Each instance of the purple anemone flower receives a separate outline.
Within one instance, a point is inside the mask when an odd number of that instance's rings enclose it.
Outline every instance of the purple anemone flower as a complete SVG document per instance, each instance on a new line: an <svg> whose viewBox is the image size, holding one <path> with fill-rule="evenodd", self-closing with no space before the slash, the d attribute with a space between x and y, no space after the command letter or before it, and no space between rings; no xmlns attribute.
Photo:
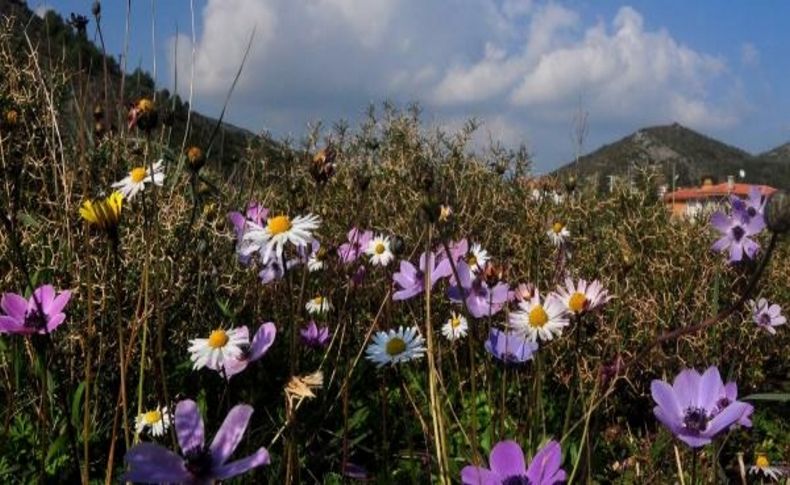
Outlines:
<svg viewBox="0 0 790 485"><path fill-rule="evenodd" d="M265 285L273 281L278 280L283 278L284 274L282 261L278 260L276 257L272 256L263 266L258 275L261 283ZM299 259L296 258L286 261L287 268L289 271L299 265L300 263Z"/></svg>
<svg viewBox="0 0 790 485"><path fill-rule="evenodd" d="M559 443L552 440L545 444L536 454L527 467L524 454L518 443L510 440L498 442L493 448L489 457L489 463L490 469L485 467L469 465L463 468L461 472L461 480L464 485L508 485L512 484L537 485L552 485L563 483L566 479L566 472L561 468L562 460L562 453Z"/></svg>
<svg viewBox="0 0 790 485"><path fill-rule="evenodd" d="M747 199L742 199L734 195L730 197L730 201L733 215L737 216L745 224L753 222L754 226L759 233L765 226L764 215L764 210L767 200L758 187L754 186L750 190Z"/></svg>
<svg viewBox="0 0 790 485"><path fill-rule="evenodd" d="M495 315L508 303L509 286L503 282L498 282L493 288L489 288L485 280L485 275L481 272L476 276L470 270L466 262L458 261L457 268L460 284L450 287L448 291L450 300L457 303L465 300L469 312L476 318Z"/></svg>
<svg viewBox="0 0 790 485"><path fill-rule="evenodd" d="M258 225L263 225L263 221L267 218L269 210L255 201L250 201L244 214L237 211L232 211L227 214L228 218L233 225L236 238L240 240L244 233L248 220Z"/></svg>
<svg viewBox="0 0 790 485"><path fill-rule="evenodd" d="M0 299L0 307L5 315L0 315L0 333L22 334L27 335L36 333L41 334L50 333L63 323L66 317L63 310L71 298L71 292L67 290L57 293L52 285L43 285L36 289L28 300L18 294L12 293L4 293Z"/></svg>
<svg viewBox="0 0 790 485"><path fill-rule="evenodd" d="M210 446L206 447L204 440L204 425L195 402L191 400L182 400L177 404L175 414L175 428L182 454L181 456L159 445L151 443L140 443L131 448L124 457L129 471L123 476L122 481L145 483L176 483L197 485L211 483L217 480L225 480L244 473L253 468L271 463L268 451L262 447L248 457L226 463L239 444L248 425L253 409L250 405L236 405L231 409L213 440Z"/></svg>
<svg viewBox="0 0 790 485"><path fill-rule="evenodd" d="M316 348L321 348L325 346L329 339L329 331L328 327L318 327L314 321L311 321L307 326L300 330L301 339L303 344L309 347Z"/></svg>
<svg viewBox="0 0 790 485"><path fill-rule="evenodd" d="M701 376L695 369L686 369L678 374L672 384L659 380L654 380L651 385L652 396L657 405L653 410L656 418L678 438L693 448L700 447L710 443L716 435L737 423L747 426L748 417L753 410L751 405L727 397L738 393L733 383L729 383L729 391L723 383L718 370L715 366L711 366Z"/></svg>
<svg viewBox="0 0 790 485"><path fill-rule="evenodd" d="M737 262L742 260L744 255L750 259L754 258L760 247L759 244L749 237L760 232L764 223L761 218L752 218L748 222L744 222L742 218L735 214L729 216L719 211L711 215L711 224L723 235L712 246L713 250L720 252L728 250L730 262Z"/></svg>
<svg viewBox="0 0 790 485"><path fill-rule="evenodd" d="M224 361L224 372L227 379L245 370L249 364L259 359L265 355L275 340L276 334L276 327L273 322L266 322L261 325L255 334L249 346L244 352L240 359L228 359Z"/></svg>
<svg viewBox="0 0 790 485"><path fill-rule="evenodd" d="M353 262L363 254L372 238L373 238L373 232L368 230L363 231L355 227L348 232L347 236L348 242L342 244L338 247L337 252L339 258L342 263L347 264Z"/></svg>
<svg viewBox="0 0 790 485"><path fill-rule="evenodd" d="M227 214L228 219L233 225L235 235L237 242L241 242L248 222L252 222L261 226L268 215L269 210L255 201L250 201L244 214L237 211L232 211ZM246 266L250 263L251 255L244 255L239 252L239 247L237 244L237 254L238 260L242 265Z"/></svg>
<svg viewBox="0 0 790 485"><path fill-rule="evenodd" d="M781 307L777 304L770 304L765 298L761 298L756 301L751 301L750 304L753 314L753 320L759 327L764 329L771 334L776 334L776 329L774 328L785 324L787 320L785 316L781 313Z"/></svg>
<svg viewBox="0 0 790 485"><path fill-rule="evenodd" d="M437 264L435 263L436 259L434 253L428 252L421 255L418 269L408 261L404 260L400 261L400 267L398 272L394 273L393 278L397 288L393 296L393 300L405 300L416 296L424 291L424 285L425 273L430 267L431 281L431 287L440 279L447 277L453 272L448 260L444 259Z"/></svg>
<svg viewBox="0 0 790 485"><path fill-rule="evenodd" d="M520 364L532 359L533 355L538 349L538 344L514 333L492 328L489 333L489 336L485 343L485 349L497 359L507 364Z"/></svg>

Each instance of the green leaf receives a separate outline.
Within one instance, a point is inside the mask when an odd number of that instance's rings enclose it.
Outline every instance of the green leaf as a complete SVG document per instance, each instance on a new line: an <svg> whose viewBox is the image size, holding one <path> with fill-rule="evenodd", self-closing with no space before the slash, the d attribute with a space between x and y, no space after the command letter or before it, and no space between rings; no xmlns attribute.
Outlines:
<svg viewBox="0 0 790 485"><path fill-rule="evenodd" d="M756 394L752 394L741 399L745 400L764 401L790 402L790 393L760 393Z"/></svg>
<svg viewBox="0 0 790 485"><path fill-rule="evenodd" d="M51 443L48 450L46 457L46 462L50 462L54 457L60 454L65 451L67 440L67 434L64 427L56 440Z"/></svg>
<svg viewBox="0 0 790 485"><path fill-rule="evenodd" d="M85 382L81 381L74 393L72 397L71 408L71 421L73 425L78 429L80 425L80 413L81 401L84 393L85 387Z"/></svg>

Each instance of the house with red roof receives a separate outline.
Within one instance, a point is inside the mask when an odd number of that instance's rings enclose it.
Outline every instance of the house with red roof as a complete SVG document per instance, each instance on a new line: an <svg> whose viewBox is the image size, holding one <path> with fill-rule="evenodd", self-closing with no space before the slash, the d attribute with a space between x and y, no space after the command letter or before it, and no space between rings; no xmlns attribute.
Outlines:
<svg viewBox="0 0 790 485"><path fill-rule="evenodd" d="M736 183L731 175L724 183L716 184L712 178L708 177L704 179L699 187L685 187L663 194L663 200L674 217L695 217L712 212L721 207L732 195L742 198L747 198L751 190L756 187L763 196L768 196L777 191L776 188L766 185L757 185L742 183Z"/></svg>

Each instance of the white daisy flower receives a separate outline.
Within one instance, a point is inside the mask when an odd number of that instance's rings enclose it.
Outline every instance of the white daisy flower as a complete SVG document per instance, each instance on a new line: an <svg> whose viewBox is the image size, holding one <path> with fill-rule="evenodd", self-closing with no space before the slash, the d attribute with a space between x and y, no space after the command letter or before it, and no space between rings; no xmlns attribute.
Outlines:
<svg viewBox="0 0 790 485"><path fill-rule="evenodd" d="M451 317L442 327L442 333L450 342L457 340L466 336L468 329L468 323L466 318L462 315L452 312Z"/></svg>
<svg viewBox="0 0 790 485"><path fill-rule="evenodd" d="M318 255L314 253L309 256L307 263L308 269L310 272L321 271L325 266L324 260L320 259Z"/></svg>
<svg viewBox="0 0 790 485"><path fill-rule="evenodd" d="M329 299L325 297L318 295L310 300L304 305L308 313L313 314L323 314L329 312L333 307Z"/></svg>
<svg viewBox="0 0 790 485"><path fill-rule="evenodd" d="M757 453L755 460L755 464L749 467L749 473L757 475L758 474L771 479L775 481L779 481L781 477L790 472L788 468L783 466L771 465L766 454L762 453Z"/></svg>
<svg viewBox="0 0 790 485"><path fill-rule="evenodd" d="M569 312L577 315L594 310L609 301L612 297L597 279L589 283L583 279L579 279L575 286L571 278L566 278L565 287L558 287L556 296L565 306Z"/></svg>
<svg viewBox="0 0 790 485"><path fill-rule="evenodd" d="M570 236L570 232L565 225L561 222L555 222L552 226L547 232L548 237L555 246L561 246Z"/></svg>
<svg viewBox="0 0 790 485"><path fill-rule="evenodd" d="M516 333L533 342L540 341L550 341L556 336L560 336L564 327L568 326L569 322L565 308L562 302L551 295L541 302L540 293L536 290L530 299L519 302L519 310L510 313L509 325Z"/></svg>
<svg viewBox="0 0 790 485"><path fill-rule="evenodd" d="M222 372L226 359L239 360L244 354L243 348L249 347L249 333L246 326L236 328L227 330L221 329L217 329L213 330L208 338L196 338L189 341L191 345L188 350L191 354L190 358L194 364L193 368L196 370L207 367L218 372Z"/></svg>
<svg viewBox="0 0 790 485"><path fill-rule="evenodd" d="M419 329L415 326L407 328L401 327L398 330L380 331L373 337L373 341L366 350L366 358L375 363L377 367L381 367L387 364L394 364L422 358L426 350L423 337L419 333Z"/></svg>
<svg viewBox="0 0 790 485"><path fill-rule="evenodd" d="M155 437L162 436L169 428L171 424L171 419L167 407L163 407L157 406L156 409L145 412L139 415L135 419L135 432L138 434L142 433L146 428L150 428L150 435Z"/></svg>
<svg viewBox="0 0 790 485"><path fill-rule="evenodd" d="M305 216L298 216L292 220L286 214L268 218L264 227L248 220L246 230L243 236L240 252L243 256L248 256L254 252L261 251L261 261L268 261L273 253L279 262L282 258L282 254L285 245L288 241L298 247L304 247L310 244L313 238L312 231L318 228L321 222L320 218L312 214Z"/></svg>
<svg viewBox="0 0 790 485"><path fill-rule="evenodd" d="M365 252L369 256L371 264L381 266L386 266L395 258L391 251L390 238L382 235L378 235L369 242Z"/></svg>
<svg viewBox="0 0 790 485"><path fill-rule="evenodd" d="M490 257L486 250L482 248L479 243L474 243L471 248L466 257L466 262L471 272L475 275L480 270L484 268L486 264L490 259Z"/></svg>
<svg viewBox="0 0 790 485"><path fill-rule="evenodd" d="M112 184L112 186L123 194L125 199L131 200L137 193L144 190L145 184L153 182L155 185L162 186L165 177L162 165L163 161L159 160L150 167L146 166L133 168L129 173L129 175L120 181ZM152 167L153 173L150 172Z"/></svg>

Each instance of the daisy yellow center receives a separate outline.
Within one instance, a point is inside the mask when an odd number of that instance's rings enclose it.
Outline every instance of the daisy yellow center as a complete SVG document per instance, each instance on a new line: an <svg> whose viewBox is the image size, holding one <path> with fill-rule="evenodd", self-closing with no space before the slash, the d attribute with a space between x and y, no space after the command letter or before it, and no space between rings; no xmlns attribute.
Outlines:
<svg viewBox="0 0 790 485"><path fill-rule="evenodd" d="M387 354L392 357L399 355L405 351L407 347L406 343L402 338L395 337L390 340L386 345L385 349Z"/></svg>
<svg viewBox="0 0 790 485"><path fill-rule="evenodd" d="M453 328L457 328L461 325L461 321L460 317L457 316L453 316L451 320L451 325Z"/></svg>
<svg viewBox="0 0 790 485"><path fill-rule="evenodd" d="M473 254L471 255L469 255L467 259L467 262L469 266L476 266L478 262L477 259L477 257Z"/></svg>
<svg viewBox="0 0 790 485"><path fill-rule="evenodd" d="M549 318L547 313L541 305L536 305L529 313L529 323L531 327L537 328L541 328L548 323Z"/></svg>
<svg viewBox="0 0 790 485"><path fill-rule="evenodd" d="M271 218L267 221L267 228L270 234L273 236L284 233L292 228L292 224L288 216L282 215Z"/></svg>
<svg viewBox="0 0 790 485"><path fill-rule="evenodd" d="M143 419L144 423L148 425L152 425L161 421L162 417L161 412L157 410L152 410L154 411L149 411L143 414Z"/></svg>
<svg viewBox="0 0 790 485"><path fill-rule="evenodd" d="M147 112L151 111L154 109L154 105L152 101L150 99L144 98L138 102L137 108L142 111Z"/></svg>
<svg viewBox="0 0 790 485"><path fill-rule="evenodd" d="M146 169L143 167L137 167L131 170L130 175L132 182L137 183L142 182L146 175Z"/></svg>
<svg viewBox="0 0 790 485"><path fill-rule="evenodd" d="M555 222L552 227L553 232L557 234L559 234L562 230L564 227L564 225L560 222Z"/></svg>
<svg viewBox="0 0 790 485"><path fill-rule="evenodd" d="M224 347L229 341L229 337L224 330L219 329L213 331L210 335L208 341L208 345L212 348L216 349Z"/></svg>
<svg viewBox="0 0 790 485"><path fill-rule="evenodd" d="M378 243L377 243L374 249L375 253L378 255L379 255L383 254L386 250L386 248L384 244L380 242Z"/></svg>
<svg viewBox="0 0 790 485"><path fill-rule="evenodd" d="M568 306L573 312L578 313L584 310L587 299L585 295L578 292L576 292L571 295L568 302Z"/></svg>
<svg viewBox="0 0 790 485"><path fill-rule="evenodd" d="M324 298L320 296L318 296L313 299L313 303L318 306L320 306L323 304Z"/></svg>
<svg viewBox="0 0 790 485"><path fill-rule="evenodd" d="M770 464L768 459L766 455L762 454L759 454L756 459L755 462L756 467L762 469L768 468Z"/></svg>

